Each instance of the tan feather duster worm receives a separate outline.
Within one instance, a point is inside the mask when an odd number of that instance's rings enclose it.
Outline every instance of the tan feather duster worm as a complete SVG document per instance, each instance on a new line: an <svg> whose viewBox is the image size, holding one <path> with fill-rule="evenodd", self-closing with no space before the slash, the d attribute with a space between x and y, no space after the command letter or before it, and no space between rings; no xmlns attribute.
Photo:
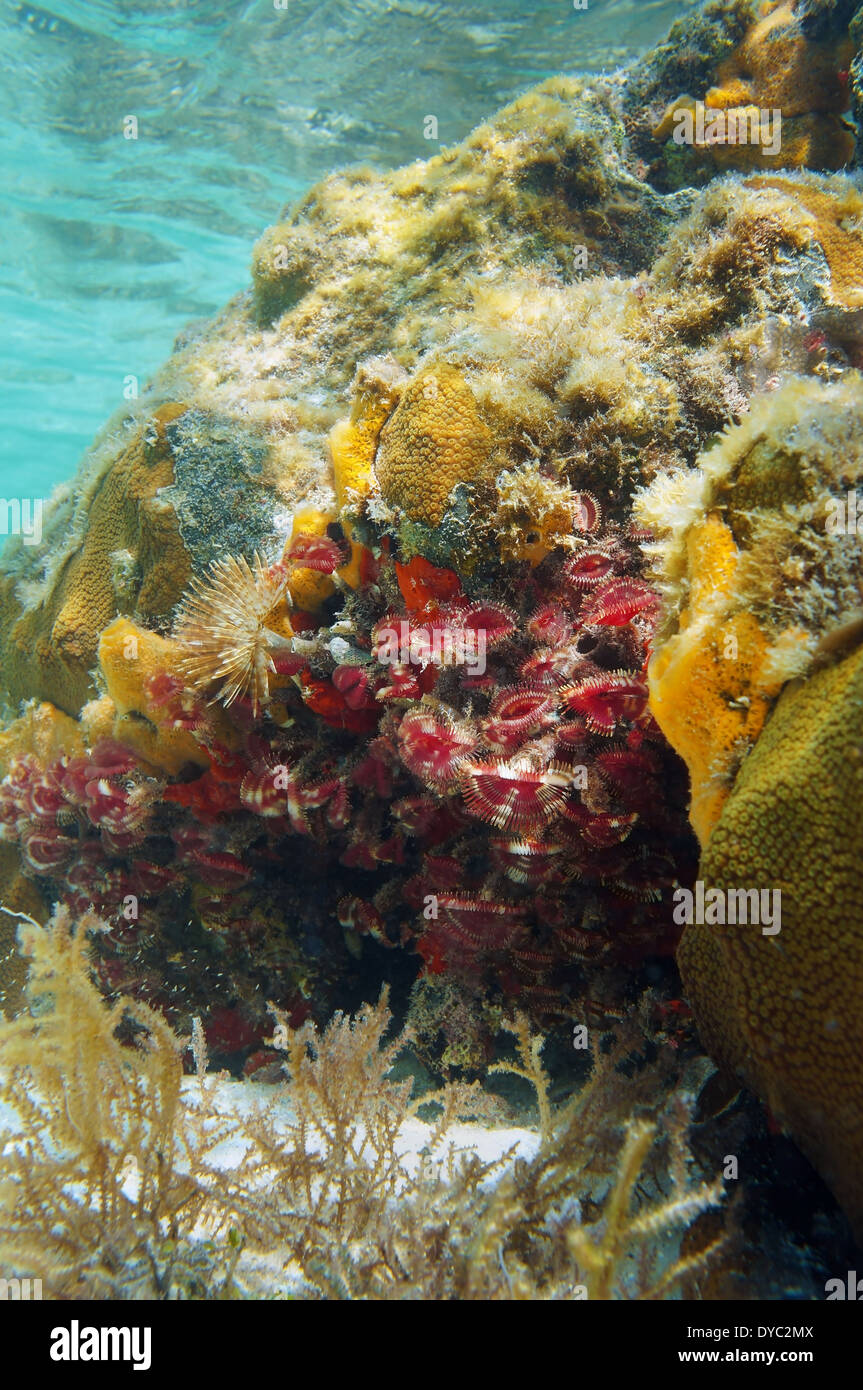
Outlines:
<svg viewBox="0 0 863 1390"><path fill-rule="evenodd" d="M273 624L286 625L279 609L290 604L286 575L268 566L256 551L251 564L243 557L225 557L214 562L207 576L194 579L179 608L174 629L175 638L185 650L178 664L179 673L188 683L200 689L219 687L211 702L219 699L226 707L242 696L251 698L255 718L270 699L270 676L276 669L272 654L277 649L290 649L289 639L273 629Z"/></svg>

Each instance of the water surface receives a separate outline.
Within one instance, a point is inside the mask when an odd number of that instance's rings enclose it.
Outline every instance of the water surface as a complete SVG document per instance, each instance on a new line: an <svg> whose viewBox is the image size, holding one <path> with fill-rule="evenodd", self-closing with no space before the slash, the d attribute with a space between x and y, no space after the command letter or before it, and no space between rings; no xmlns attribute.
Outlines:
<svg viewBox="0 0 863 1390"><path fill-rule="evenodd" d="M50 8L0 3L0 133L5 165L0 186L6 250L0 270L0 382L0 478L3 496L44 494L73 472L82 451L136 377L142 386L187 321L210 314L247 283L251 243L283 207L329 170L358 161L391 168L456 142L495 108L538 80L561 70L615 68L656 40L696 0L590 0L586 12L563 0L289 0L278 10L272 0L214 4L191 0L60 0ZM427 114L438 119L438 142L422 138ZM123 138L128 116L137 119L138 139Z"/></svg>

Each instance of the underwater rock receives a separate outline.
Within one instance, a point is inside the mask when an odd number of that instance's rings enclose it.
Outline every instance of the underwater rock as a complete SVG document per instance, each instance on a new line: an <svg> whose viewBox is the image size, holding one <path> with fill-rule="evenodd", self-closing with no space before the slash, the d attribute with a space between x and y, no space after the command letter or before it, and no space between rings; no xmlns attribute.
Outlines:
<svg viewBox="0 0 863 1390"><path fill-rule="evenodd" d="M9 543L0 581L0 638L5 686L11 701L36 695L73 714L97 692L91 679L100 631L117 615L165 632L185 585L224 553L278 555L303 510L317 535L339 520L354 543L390 522L404 552L467 569L485 561L541 557L550 537L566 546L567 493L605 492L607 514L624 521L632 488L673 464L691 464L699 448L772 376L856 360L860 342L858 192L847 180L796 176L718 182L694 202L691 194L660 197L626 171L617 151L611 103L580 85L545 84L536 97L552 153L568 129L574 142L588 140L604 182L587 180L584 166L558 173L539 194L529 181L510 185L486 168L504 134L525 110L541 121L528 97L475 136L454 154L412 169L412 201L449 170L478 166L477 227L423 263L416 245L368 267L367 245L356 250L356 278L365 273L377 284L374 319L365 316L342 263L267 328L256 324L254 305L242 297L170 360L123 428L119 451L108 434L73 484L48 510L42 548ZM430 393L439 386L444 406L458 383L456 417L487 441L473 458L444 436L434 444L415 402L434 420ZM346 204L345 176L334 176L309 198L327 198L323 240L357 233L356 193ZM380 207L371 198L362 220L366 238L387 235L402 170ZM434 505L411 491L411 468L399 462L399 447L424 460L422 486L436 488ZM511 202L509 224L498 223L481 199L504 196ZM360 583L360 553L354 550L338 577L353 589ZM318 579L304 602L316 611L334 590ZM470 275L464 256L483 257L483 274ZM533 203L541 197L543 236L536 234ZM353 375L351 420L341 403ZM521 217L534 230L516 237Z"/></svg>
<svg viewBox="0 0 863 1390"><path fill-rule="evenodd" d="M702 24L714 18L708 49L715 59L705 72L705 62L690 64L691 85L671 93L671 101L652 130L653 150L643 134L641 144L646 159L652 159L650 178L658 187L674 187L703 177L703 167L750 169L802 168L834 171L852 164L856 147L856 128L842 116L852 105L849 69L856 45L847 28L854 4L835 4L830 0L769 0L759 6L729 5L727 18L708 5ZM661 63L661 48L653 64L668 82L672 65ZM740 36L740 21L748 12L751 22ZM733 36L738 41L727 51Z"/></svg>
<svg viewBox="0 0 863 1390"><path fill-rule="evenodd" d="M184 586L220 554L275 547L300 504L331 512L333 480L326 439L359 363L394 350L409 369L437 340L449 314L469 313L481 282L503 284L520 266L566 280L592 260L591 271L630 272L646 265L677 213L628 172L620 156L621 128L610 98L578 80L560 78L521 98L454 150L383 177L363 171L333 175L312 191L288 221L270 230L254 253L254 297L241 296L213 323L186 340L144 393L111 425L72 485L47 508L42 548L10 544L3 558L0 640L5 685L12 702L36 695L73 714L95 693L91 678L100 630L118 614L164 629ZM280 250L301 236L316 248L314 275L284 287Z"/></svg>

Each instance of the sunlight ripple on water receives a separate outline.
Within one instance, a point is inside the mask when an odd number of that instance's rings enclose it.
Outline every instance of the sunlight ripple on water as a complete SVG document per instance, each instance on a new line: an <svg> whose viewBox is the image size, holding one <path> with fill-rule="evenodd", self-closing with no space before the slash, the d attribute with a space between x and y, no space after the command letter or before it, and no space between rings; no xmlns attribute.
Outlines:
<svg viewBox="0 0 863 1390"><path fill-rule="evenodd" d="M360 161L388 167L432 154L439 146L423 139L423 116L438 116L440 144L453 144L504 101L557 70L614 68L657 39L692 0L590 0L587 11L577 12L566 0L288 0L281 10L270 0L218 3L191 0L60 0L49 9L8 3L0 11L0 131L6 162L1 198L7 247L0 273L0 300L5 328L0 356L3 395L0 463L5 493L45 491L72 472L96 429L122 402L124 378L133 373L143 384L186 321L211 313L247 284L251 244L280 208L333 168ZM123 139L123 119L132 113L138 119L139 139Z"/></svg>

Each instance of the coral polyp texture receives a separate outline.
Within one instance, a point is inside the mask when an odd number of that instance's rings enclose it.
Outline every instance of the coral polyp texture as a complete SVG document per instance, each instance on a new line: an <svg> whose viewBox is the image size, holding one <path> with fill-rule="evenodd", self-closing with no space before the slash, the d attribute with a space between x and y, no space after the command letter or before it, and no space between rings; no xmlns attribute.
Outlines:
<svg viewBox="0 0 863 1390"><path fill-rule="evenodd" d="M599 78L555 77L517 99L457 145L390 174L361 169L330 175L265 233L253 251L251 286L210 323L192 326L145 391L106 427L75 478L51 499L39 546L10 541L0 563L0 641L7 724L0 738L0 895L42 921L54 903L105 919L92 958L102 989L143 999L185 1030L198 1015L214 1055L252 1073L270 1066L268 1001L295 1027L376 996L386 978L435 1065L482 1070L501 1022L516 1009L542 1024L615 1018L647 978L673 989L674 892L701 875L784 892L793 948L685 929L682 963L707 1043L774 1106L856 1215L853 1161L859 1063L837 1049L851 1110L837 1121L816 1111L805 1065L770 1052L771 1029L795 998L816 1034L850 1016L845 993L825 1012L846 946L855 960L863 923L841 892L817 911L770 798L795 801L815 861L842 879L851 837L810 811L818 773L796 760L793 786L782 770L811 691L824 691L829 757L855 773L854 721L837 719L862 622L857 528L829 529L860 479L863 414L863 201L853 172L854 143L844 118L858 91L847 3L705 4L632 70ZM775 105L787 119L788 142L769 161L665 143L663 117L682 92L729 112ZM13 1012L23 977L0 927L0 1003Z"/></svg>
<svg viewBox="0 0 863 1390"><path fill-rule="evenodd" d="M863 1030L860 1007L863 918L855 889L863 847L857 810L863 786L863 652L859 651L784 693L753 752L744 765L704 855L701 870L707 888L767 885L782 892L781 934L767 937L751 926L693 925L685 931L679 959L685 983L697 1010L705 1040L718 1058L764 1097L777 1120L787 1125L839 1196L852 1219L858 1239L863 1231L863 1178L859 1159L863 1145Z"/></svg>
<svg viewBox="0 0 863 1390"><path fill-rule="evenodd" d="M450 495L458 486L471 490L486 484L491 490L496 473L493 434L480 413L471 390L459 372L446 362L420 371L405 390L397 406L383 428L376 449L374 471L386 504L404 511L410 519L437 526L446 510Z"/></svg>

